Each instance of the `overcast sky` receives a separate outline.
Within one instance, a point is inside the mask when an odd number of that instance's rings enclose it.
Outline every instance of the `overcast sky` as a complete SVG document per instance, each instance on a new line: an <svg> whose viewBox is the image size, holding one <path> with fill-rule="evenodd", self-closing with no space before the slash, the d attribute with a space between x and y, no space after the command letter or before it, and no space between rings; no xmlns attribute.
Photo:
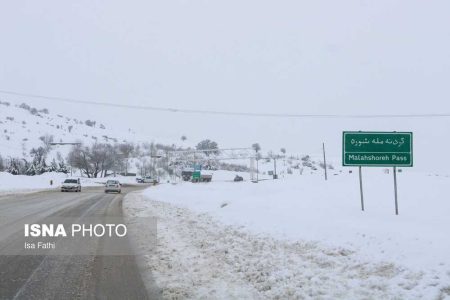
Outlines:
<svg viewBox="0 0 450 300"><path fill-rule="evenodd" d="M267 1L256 0L198 1L92 1L31 1L5 1L0 8L0 89L13 91L104 102L209 110L312 114L368 114L439 113L450 112L450 2L417 0L349 1ZM372 120L300 120L267 118L215 117L70 105L29 99L29 103L74 115L92 117L149 134L149 138L178 139L184 133L195 142L206 136L218 140L221 145L241 147L259 141L265 150L286 147L293 152L303 153L320 151L322 140L329 144L330 155L340 157L341 130L406 130L415 132L416 165L428 166L429 144L449 139L450 119ZM447 159L430 158L434 167L443 164L450 167ZM437 153L447 156L450 143L446 142Z"/></svg>

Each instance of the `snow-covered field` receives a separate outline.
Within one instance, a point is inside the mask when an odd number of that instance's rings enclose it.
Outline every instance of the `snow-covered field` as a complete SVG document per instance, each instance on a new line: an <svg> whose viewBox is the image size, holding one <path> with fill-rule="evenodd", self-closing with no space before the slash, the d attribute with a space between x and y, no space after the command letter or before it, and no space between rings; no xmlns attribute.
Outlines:
<svg viewBox="0 0 450 300"><path fill-rule="evenodd" d="M307 298L378 299L383 297L391 299L450 299L450 241L448 233L450 226L449 177L406 171L398 174L400 215L394 215L394 206L392 174L387 174L377 169L363 169L366 212L360 210L358 175L356 170L351 174L346 170L331 175L327 182L318 174L288 177L284 180L239 183L219 181L208 184L192 184L162 185L147 189L142 197L134 197L125 202L126 211L131 216L156 215L158 219L158 246L156 252L147 256L148 265L167 298ZM223 171L220 177L227 177Z"/></svg>

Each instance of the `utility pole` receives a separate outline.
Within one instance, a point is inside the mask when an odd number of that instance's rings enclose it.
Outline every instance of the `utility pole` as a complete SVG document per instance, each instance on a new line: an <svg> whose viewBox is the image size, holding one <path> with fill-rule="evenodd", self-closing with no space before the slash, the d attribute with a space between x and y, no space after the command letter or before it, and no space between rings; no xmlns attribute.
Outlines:
<svg viewBox="0 0 450 300"><path fill-rule="evenodd" d="M273 179L277 179L277 175L276 164L276 157L275 156L273 157L274 163L274 172Z"/></svg>
<svg viewBox="0 0 450 300"><path fill-rule="evenodd" d="M259 160L260 159L256 158L257 168L256 172L256 176L257 178L256 177L257 180L255 181L259 182Z"/></svg>
<svg viewBox="0 0 450 300"><path fill-rule="evenodd" d="M169 162L169 153L170 152L166 151L166 165L169 181L171 177L171 176L169 168L170 163Z"/></svg>
<svg viewBox="0 0 450 300"><path fill-rule="evenodd" d="M325 145L323 142L323 151L324 167L324 172L325 180L327 180L327 169L326 158L325 149Z"/></svg>
<svg viewBox="0 0 450 300"><path fill-rule="evenodd" d="M256 174L257 178L256 182L259 182L259 163L258 150L256 150L256 163L257 167Z"/></svg>

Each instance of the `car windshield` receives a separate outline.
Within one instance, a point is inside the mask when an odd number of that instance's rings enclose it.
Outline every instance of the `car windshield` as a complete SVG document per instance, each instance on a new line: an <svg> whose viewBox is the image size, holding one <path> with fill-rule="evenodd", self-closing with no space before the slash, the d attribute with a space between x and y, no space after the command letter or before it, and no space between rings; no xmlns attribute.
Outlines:
<svg viewBox="0 0 450 300"><path fill-rule="evenodd" d="M118 181L110 180L106 182L108 183L106 184L118 184Z"/></svg>
<svg viewBox="0 0 450 300"><path fill-rule="evenodd" d="M66 183L75 183L75 184L79 182L75 179L67 179L63 182Z"/></svg>

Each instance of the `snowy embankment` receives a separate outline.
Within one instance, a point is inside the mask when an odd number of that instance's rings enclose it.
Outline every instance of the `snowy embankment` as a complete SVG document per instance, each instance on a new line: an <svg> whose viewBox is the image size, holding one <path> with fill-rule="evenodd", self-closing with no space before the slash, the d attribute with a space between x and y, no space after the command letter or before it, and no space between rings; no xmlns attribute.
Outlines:
<svg viewBox="0 0 450 300"><path fill-rule="evenodd" d="M67 178L80 178L77 176L70 176L70 174L58 173L52 172L34 176L19 175L15 175L5 172L0 172L0 194L5 194L21 192L31 192L48 189L55 189L60 187L62 182ZM102 186L105 181L110 178L89 178L81 177L81 186ZM135 177L125 177L121 176L114 179L118 179L121 183L135 183Z"/></svg>
<svg viewBox="0 0 450 300"><path fill-rule="evenodd" d="M450 297L450 240L448 236L450 205L447 199L450 192L450 178L409 172L398 173L400 215L395 217L394 208L392 174L383 174L380 169L365 169L364 173L365 213L360 210L358 175L345 173L332 177L326 182L318 175L299 176L277 181L247 182L217 182L209 184L194 184L162 185L147 189L143 196L125 202L126 212L132 216L154 215L158 216L158 246L155 254L147 257L148 265L166 297L195 298L201 297L214 298L285 298L289 297L324 298L387 298L429 299Z"/></svg>

